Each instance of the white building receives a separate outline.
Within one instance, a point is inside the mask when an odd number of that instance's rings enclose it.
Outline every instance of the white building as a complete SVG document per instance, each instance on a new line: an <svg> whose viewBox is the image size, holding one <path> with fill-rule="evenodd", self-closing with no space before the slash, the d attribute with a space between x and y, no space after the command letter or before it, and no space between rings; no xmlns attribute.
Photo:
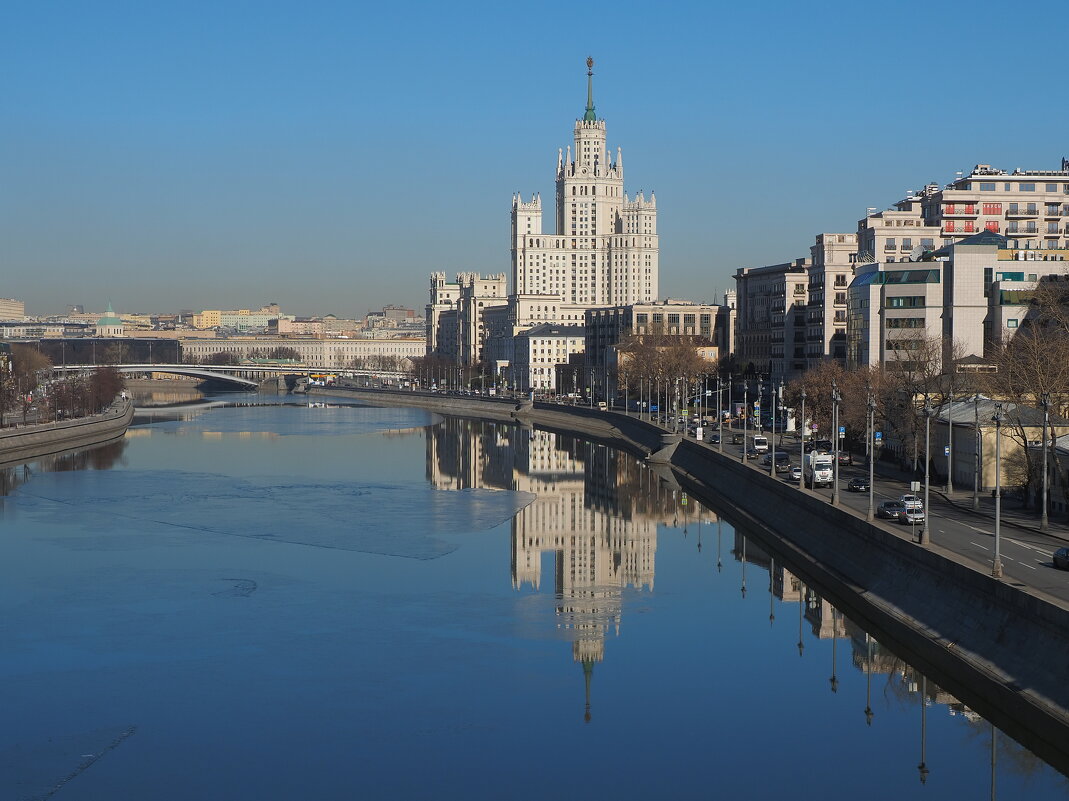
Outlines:
<svg viewBox="0 0 1069 801"><path fill-rule="evenodd" d="M1010 338L1028 312L1028 294L1045 276L1064 276L1069 270L1069 249L1018 248L1003 236L986 230L931 253L923 262L859 263L848 293L848 367L882 366L913 369L912 354L927 350L922 341L936 339L942 343L944 360L957 348L961 356L979 357L990 354L990 348Z"/></svg>
<svg viewBox="0 0 1069 801"><path fill-rule="evenodd" d="M584 327L546 323L533 326L515 337L514 352L514 361L509 370L512 385L519 391L532 390L553 393L557 390L557 366L570 363L574 354L583 354L587 335Z"/></svg>
<svg viewBox="0 0 1069 801"><path fill-rule="evenodd" d="M624 191L623 162L620 147L613 162L607 146L605 121L597 119L592 94L592 60L588 58L588 98L584 116L574 124L574 155L570 144L566 155L558 151L556 178L556 231L552 234L543 231L541 197L536 194L529 203L514 195L512 206L512 257L513 291L518 294L547 294L560 296L567 303L588 307L650 302L658 296L658 241L656 221L656 200L652 192L648 200L642 192L631 198Z"/></svg>
<svg viewBox="0 0 1069 801"><path fill-rule="evenodd" d="M249 358L254 351L270 351L279 347L291 348L297 352L301 361L307 365L335 369L358 366L365 360L383 357L394 357L403 362L425 355L425 345L423 339L311 339L251 337L223 339L181 339L181 351L183 359L193 358L203 360L215 354L224 353L230 354L239 360Z"/></svg>

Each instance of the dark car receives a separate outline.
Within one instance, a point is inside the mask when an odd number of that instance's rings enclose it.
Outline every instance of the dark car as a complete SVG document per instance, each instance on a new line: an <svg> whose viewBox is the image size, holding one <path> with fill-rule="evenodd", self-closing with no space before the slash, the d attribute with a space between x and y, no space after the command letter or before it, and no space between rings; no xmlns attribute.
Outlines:
<svg viewBox="0 0 1069 801"><path fill-rule="evenodd" d="M1055 551L1053 555L1053 563L1056 568L1064 570L1069 570L1069 547L1062 547Z"/></svg>
<svg viewBox="0 0 1069 801"><path fill-rule="evenodd" d="M710 444L720 444L720 434L715 432L707 435L705 441Z"/></svg>
<svg viewBox="0 0 1069 801"><path fill-rule="evenodd" d="M813 444L812 450L828 452L832 452L834 449L833 443L829 440L816 440Z"/></svg>
<svg viewBox="0 0 1069 801"><path fill-rule="evenodd" d="M864 492L870 489L869 481L867 477L855 477L848 483L848 490L856 492Z"/></svg>
<svg viewBox="0 0 1069 801"><path fill-rule="evenodd" d="M852 457L850 453L845 451L840 451L838 455L839 465L853 465Z"/></svg>
<svg viewBox="0 0 1069 801"><path fill-rule="evenodd" d="M905 511L905 505L900 501L884 501L879 504L876 510L876 516L881 518L898 519Z"/></svg>
<svg viewBox="0 0 1069 801"><path fill-rule="evenodd" d="M744 434L740 432L733 432L731 440L732 444L742 444L744 440Z"/></svg>

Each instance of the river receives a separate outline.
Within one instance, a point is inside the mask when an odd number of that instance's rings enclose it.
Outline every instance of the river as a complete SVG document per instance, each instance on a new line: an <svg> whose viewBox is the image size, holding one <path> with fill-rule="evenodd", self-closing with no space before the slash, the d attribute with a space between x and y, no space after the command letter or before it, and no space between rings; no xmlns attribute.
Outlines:
<svg viewBox="0 0 1069 801"><path fill-rule="evenodd" d="M0 797L20 799L339 799L962 798L1069 798L1066 779L911 667L799 580L786 565L630 455L545 431L443 417L413 409L388 409L227 394L145 412L121 443L24 465L0 473L1 705L8 723L0 733Z"/></svg>

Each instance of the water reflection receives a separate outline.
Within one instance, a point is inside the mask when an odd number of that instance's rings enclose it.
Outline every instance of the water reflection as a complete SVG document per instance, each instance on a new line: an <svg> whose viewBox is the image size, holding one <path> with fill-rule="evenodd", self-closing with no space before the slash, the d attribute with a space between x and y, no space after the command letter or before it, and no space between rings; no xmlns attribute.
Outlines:
<svg viewBox="0 0 1069 801"><path fill-rule="evenodd" d="M39 457L31 461L16 465L0 468L0 498L12 495L17 489L27 483L40 473L63 472L86 470L107 470L122 462L127 445L127 440L122 438L110 442L87 448Z"/></svg>
<svg viewBox="0 0 1069 801"><path fill-rule="evenodd" d="M427 479L437 489L492 488L527 491L538 497L511 522L511 576L513 589L541 591L543 555L552 555L557 627L571 639L573 661L582 665L586 695L584 719L591 720L591 682L595 665L604 660L606 637L620 635L626 591L653 592L658 528L679 530L685 537L693 525L700 555L702 526L717 525L717 572L722 569L722 521L718 513L687 497L670 475L659 475L631 455L596 444L539 430L446 417L440 425L431 427L427 439ZM1000 754L1023 774L1047 768L1043 761L986 722L982 717L846 616L794 573L787 562L738 531L732 531L731 554L739 565L740 597L747 598L747 567L766 573L769 624L775 626L777 604L796 607L798 657L805 657L807 637L831 641L829 688L834 695L840 690L840 641L847 649L848 666L865 678L863 718L867 726L875 725L874 692L891 705L919 710L917 778L925 784L931 772L927 750L928 708L935 707L968 726L967 739L982 745L992 760L991 794L995 796L997 759Z"/></svg>

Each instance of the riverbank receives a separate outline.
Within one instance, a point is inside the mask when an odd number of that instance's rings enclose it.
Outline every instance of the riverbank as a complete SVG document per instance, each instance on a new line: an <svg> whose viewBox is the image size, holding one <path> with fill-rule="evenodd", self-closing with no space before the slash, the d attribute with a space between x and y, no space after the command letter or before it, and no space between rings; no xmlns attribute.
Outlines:
<svg viewBox="0 0 1069 801"><path fill-rule="evenodd" d="M118 439L124 436L133 419L134 407L129 400L118 400L103 413L71 420L23 426L0 430L0 467L12 466L40 457L105 443Z"/></svg>
<svg viewBox="0 0 1069 801"><path fill-rule="evenodd" d="M830 601L877 634L880 640L911 654L919 667L968 704L1060 770L1069 773L1069 688L1065 681L1065 667L1069 662L1069 606L1018 581L991 578L990 568L937 545L919 546L903 532L867 522L862 515L798 490L704 444L674 436L659 427L622 414L591 409L490 398L342 388L316 389L311 394L349 396L375 405L419 407L448 415L514 422L594 439L674 468L684 489L700 500L719 509L736 528L788 557L802 578L819 586Z"/></svg>

